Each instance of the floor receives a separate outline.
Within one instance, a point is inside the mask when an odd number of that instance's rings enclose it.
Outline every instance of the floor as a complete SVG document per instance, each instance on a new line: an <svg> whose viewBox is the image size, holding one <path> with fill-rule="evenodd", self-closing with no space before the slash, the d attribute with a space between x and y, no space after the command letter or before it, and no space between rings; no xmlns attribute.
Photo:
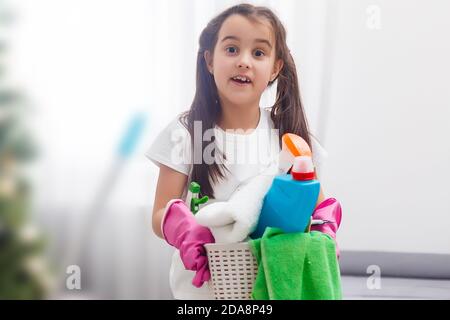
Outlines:
<svg viewBox="0 0 450 320"><path fill-rule="evenodd" d="M342 276L342 282L344 299L348 300L384 299L432 299L445 300L450 299L450 280L415 279L401 278L381 278L379 282L371 280L366 277L348 276Z"/></svg>
<svg viewBox="0 0 450 320"><path fill-rule="evenodd" d="M366 283L368 278L357 276L342 276L343 300L388 300L392 299L399 300L416 300L414 299L426 300L430 299L437 300L450 300L450 280L436 280L422 279L400 278L393 278L383 277L379 283L371 282L369 278L369 284ZM83 299L104 299L105 297L86 294L82 292L71 294L67 293L53 298L54 299ZM171 295L166 297L150 297L151 299L172 299ZM137 297L120 297L125 299L132 298L141 298ZM143 299L148 299L148 297L140 297ZM369 289L370 286L374 289Z"/></svg>

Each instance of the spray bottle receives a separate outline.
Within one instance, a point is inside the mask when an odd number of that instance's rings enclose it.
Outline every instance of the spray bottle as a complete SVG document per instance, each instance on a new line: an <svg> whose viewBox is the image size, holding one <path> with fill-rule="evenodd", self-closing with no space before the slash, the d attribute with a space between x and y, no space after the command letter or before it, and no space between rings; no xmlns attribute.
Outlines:
<svg viewBox="0 0 450 320"><path fill-rule="evenodd" d="M294 155L292 168L289 173L282 174L275 177L270 188L265 197L257 226L255 230L251 235L252 239L260 238L267 227L274 227L282 229L285 233L298 232L303 232L307 231L310 223L311 217L318 199L320 188L320 183L315 177L315 173L310 150L303 155L299 152Z"/></svg>

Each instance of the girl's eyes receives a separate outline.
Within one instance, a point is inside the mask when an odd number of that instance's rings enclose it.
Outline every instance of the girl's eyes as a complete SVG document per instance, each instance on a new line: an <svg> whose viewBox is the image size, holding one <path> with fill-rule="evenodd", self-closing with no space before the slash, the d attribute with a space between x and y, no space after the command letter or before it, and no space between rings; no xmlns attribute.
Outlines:
<svg viewBox="0 0 450 320"><path fill-rule="evenodd" d="M233 54L237 52L237 48L232 46L233 47L227 47L226 50L228 53ZM265 55L265 53L261 50L257 49L256 51L255 49L255 56L257 57L261 57Z"/></svg>
<svg viewBox="0 0 450 320"><path fill-rule="evenodd" d="M261 57L265 55L263 51L259 50L257 50L256 49L255 54L257 53L261 54L256 56Z"/></svg>
<svg viewBox="0 0 450 320"><path fill-rule="evenodd" d="M226 50L228 53L236 53L237 49L234 47L227 47Z"/></svg>

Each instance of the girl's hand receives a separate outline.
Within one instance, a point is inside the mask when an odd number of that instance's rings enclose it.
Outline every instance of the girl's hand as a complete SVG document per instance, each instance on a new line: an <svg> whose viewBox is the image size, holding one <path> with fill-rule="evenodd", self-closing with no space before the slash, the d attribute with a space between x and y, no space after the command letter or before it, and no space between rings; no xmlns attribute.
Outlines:
<svg viewBox="0 0 450 320"><path fill-rule="evenodd" d="M312 220L325 220L331 222L318 225L312 225L310 231L319 231L327 234L333 238L336 241L336 233L341 223L342 215L342 211L340 203L334 198L329 198L320 203L320 204L315 210L312 215ZM337 257L339 257L340 251L337 242L336 243L336 251Z"/></svg>
<svg viewBox="0 0 450 320"><path fill-rule="evenodd" d="M206 251L204 245L208 243L214 243L215 240L210 230L206 227L202 226L196 222L193 214L184 202L179 199L175 199L168 202L162 221L161 230L167 242L179 250L181 259L186 269L197 272L191 284L197 287L201 287L205 281L209 280L210 276Z"/></svg>

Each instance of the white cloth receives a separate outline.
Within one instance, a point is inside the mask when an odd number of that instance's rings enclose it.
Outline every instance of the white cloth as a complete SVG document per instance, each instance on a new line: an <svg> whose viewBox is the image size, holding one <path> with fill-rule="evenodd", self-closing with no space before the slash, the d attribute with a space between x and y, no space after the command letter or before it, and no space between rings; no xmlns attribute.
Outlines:
<svg viewBox="0 0 450 320"><path fill-rule="evenodd" d="M276 165L272 165L269 169L245 182L235 190L228 201L215 202L200 209L195 215L196 221L200 224L209 228L214 236L216 243L235 243L247 240L249 235L255 230L263 204L263 200L270 187L275 176L279 171Z"/></svg>
<svg viewBox="0 0 450 320"><path fill-rule="evenodd" d="M205 206L218 202L228 201L238 186L243 185L266 170L271 166L277 165L279 152L280 151L278 137L271 119L269 109L261 109L261 115L257 128L248 134L241 134L225 132L219 127L214 128L214 132L218 149L222 150L227 155L224 163L228 169L225 178L213 185L215 198L207 202ZM192 167L191 142L189 132L179 121L177 117L169 123L161 133L157 136L145 155L157 165L163 164L188 176L187 184L181 198L186 199ZM173 295L177 299L214 299L211 283L206 284L199 288L194 287L191 282L195 274L193 271L185 270L178 251L175 249L170 270L170 284ZM311 146L313 157L313 161L318 172L327 155L325 151L315 138L311 136Z"/></svg>

